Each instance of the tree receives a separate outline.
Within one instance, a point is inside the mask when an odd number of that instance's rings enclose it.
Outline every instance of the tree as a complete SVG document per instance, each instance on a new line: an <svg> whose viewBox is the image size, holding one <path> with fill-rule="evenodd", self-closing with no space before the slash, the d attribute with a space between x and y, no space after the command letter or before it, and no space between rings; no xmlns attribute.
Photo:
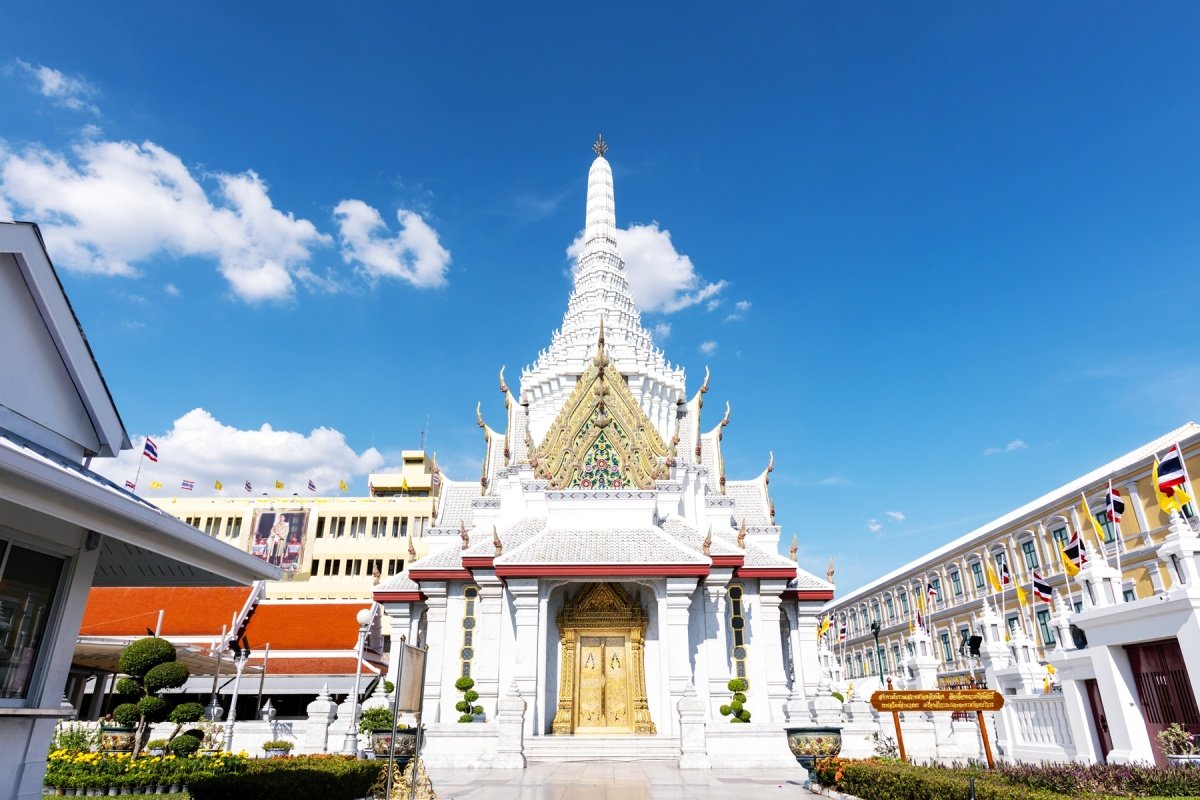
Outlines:
<svg viewBox="0 0 1200 800"><path fill-rule="evenodd" d="M177 660L176 648L168 641L155 637L148 637L133 642L121 652L119 670L127 676L117 682L115 689L118 694L130 699L113 709L113 716L120 724L136 728L134 740L134 758L140 750L149 734L149 725L169 719L177 725L172 740L185 723L200 720L204 708L197 703L182 703L174 707L159 695L163 690L182 687L189 677L189 670Z"/></svg>

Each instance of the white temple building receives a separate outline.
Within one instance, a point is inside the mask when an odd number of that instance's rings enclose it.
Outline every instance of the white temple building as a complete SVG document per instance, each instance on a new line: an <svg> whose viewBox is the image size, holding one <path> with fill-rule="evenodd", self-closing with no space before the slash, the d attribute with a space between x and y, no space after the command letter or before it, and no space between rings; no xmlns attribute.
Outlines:
<svg viewBox="0 0 1200 800"><path fill-rule="evenodd" d="M426 537L430 553L378 586L374 595L390 619L395 649L401 637L429 647L424 710L430 765L515 766L537 758L596 757L606 752L679 757L682 766L793 765L783 726L809 723L808 704L820 681L816 632L819 610L833 595L833 585L801 570L779 551L781 535L768 489L773 458L756 477L727 479L721 450L731 406L705 424L701 417L710 376L689 396L683 368L669 364L640 321L617 244L613 178L602 137L589 172L585 236L563 322L513 392L499 371L507 412L503 431L490 427L476 410L487 445L480 481L437 480L436 517ZM484 713L460 724L455 680L472 677ZM748 721L734 724L719 709L731 700L728 681L745 677Z"/></svg>

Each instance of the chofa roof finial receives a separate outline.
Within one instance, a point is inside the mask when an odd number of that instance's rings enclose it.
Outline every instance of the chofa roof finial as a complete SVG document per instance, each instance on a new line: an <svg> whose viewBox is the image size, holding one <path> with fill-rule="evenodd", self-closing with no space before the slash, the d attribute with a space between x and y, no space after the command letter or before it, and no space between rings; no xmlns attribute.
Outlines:
<svg viewBox="0 0 1200 800"><path fill-rule="evenodd" d="M798 535L794 534L792 543L789 549L789 556L793 562L797 562L798 550Z"/></svg>
<svg viewBox="0 0 1200 800"><path fill-rule="evenodd" d="M497 531L497 527L493 524L493 538L494 556L498 557L498 556L502 555L503 546Z"/></svg>
<svg viewBox="0 0 1200 800"><path fill-rule="evenodd" d="M745 549L745 542L747 531L747 524L744 517L741 522L737 539L737 543L740 548Z"/></svg>
<svg viewBox="0 0 1200 800"><path fill-rule="evenodd" d="M466 527L465 522L460 520L460 537L462 541L461 549L466 550L470 545L469 534Z"/></svg>
<svg viewBox="0 0 1200 800"><path fill-rule="evenodd" d="M509 394L509 388L505 381L504 374L506 367L502 366L499 372L499 386L501 393L505 394Z"/></svg>

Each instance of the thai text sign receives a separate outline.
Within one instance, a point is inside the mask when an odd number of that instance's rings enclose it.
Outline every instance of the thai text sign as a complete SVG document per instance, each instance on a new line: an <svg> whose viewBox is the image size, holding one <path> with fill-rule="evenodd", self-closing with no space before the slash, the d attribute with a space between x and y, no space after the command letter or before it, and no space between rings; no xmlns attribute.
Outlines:
<svg viewBox="0 0 1200 800"><path fill-rule="evenodd" d="M1002 708L1004 704L1003 696L996 691L985 689L967 689L963 690L903 690L876 691L872 694L871 704L876 710L897 712L908 711L951 711L955 712L996 711Z"/></svg>

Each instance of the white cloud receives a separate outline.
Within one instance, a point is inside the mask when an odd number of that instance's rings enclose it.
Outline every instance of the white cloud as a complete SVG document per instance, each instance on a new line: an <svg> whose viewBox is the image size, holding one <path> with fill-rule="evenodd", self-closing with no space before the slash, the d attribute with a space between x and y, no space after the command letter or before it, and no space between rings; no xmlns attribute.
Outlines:
<svg viewBox="0 0 1200 800"><path fill-rule="evenodd" d="M97 89L78 76L70 76L58 70L43 65L35 66L19 59L15 63L20 70L34 79L36 91L56 105L67 109L85 111L99 115L99 109L87 100L98 95Z"/></svg>
<svg viewBox="0 0 1200 800"><path fill-rule="evenodd" d="M656 342L660 343L671 335L672 325L668 322L660 322L655 324L652 330L653 337Z"/></svg>
<svg viewBox="0 0 1200 800"><path fill-rule="evenodd" d="M900 523L904 522L906 520L906 516L903 512L897 511L885 511L885 515L895 522Z"/></svg>
<svg viewBox="0 0 1200 800"><path fill-rule="evenodd" d="M1027 443L1020 439L1015 439L1010 441L1004 447L991 447L987 448L983 451L985 455L992 455L1012 452L1029 448Z"/></svg>
<svg viewBox="0 0 1200 800"><path fill-rule="evenodd" d="M710 340L702 342L699 346L699 350L706 355L712 355L717 349L719 344L715 341Z"/></svg>
<svg viewBox="0 0 1200 800"><path fill-rule="evenodd" d="M238 296L249 302L285 299L294 293L294 277L306 281L312 248L332 242L310 222L274 208L265 183L253 172L214 175L218 185L216 204L180 158L151 142L84 141L73 148L73 158L37 146L20 153L0 150L0 193L15 209L22 209L40 221L55 261L72 270L109 275L133 276L139 273L136 264L158 256L199 256L213 259Z"/></svg>
<svg viewBox="0 0 1200 800"><path fill-rule="evenodd" d="M338 224L343 257L346 262L356 266L371 278L394 277L421 288L437 287L446 284L445 275L452 256L440 243L436 231L416 212L398 208L396 215L401 229L392 237L379 212L362 201L351 199L341 201L333 211Z"/></svg>
<svg viewBox="0 0 1200 800"><path fill-rule="evenodd" d="M616 238L624 261L632 295L640 310L644 312L672 313L700 303L711 302L727 285L726 281L709 282L696 272L694 265L689 256L678 253L673 245L669 231L659 227L657 223L646 225L633 225L626 229L617 229ZM577 258L582 251L583 237L582 232L567 249L568 257Z"/></svg>
<svg viewBox="0 0 1200 800"><path fill-rule="evenodd" d="M872 518L867 520L866 525L867 530L872 533L879 534L885 526L876 519Z"/></svg>
<svg viewBox="0 0 1200 800"><path fill-rule="evenodd" d="M256 495L262 491L274 492L274 481L279 480L286 484L283 493L307 494L307 480L313 479L321 495L336 492L340 480L378 470L385 459L374 447L357 454L347 443L343 434L331 428L318 428L307 434L276 430L266 423L257 429L242 430L223 424L204 409L197 408L181 416L166 433L152 435L158 449L159 461L143 463L137 492L150 497L179 495L181 480L196 481L195 495L215 495L214 481L222 481L225 495L245 495L243 483L249 479ZM133 478L137 471L145 440L144 435L133 442L134 448L115 459L96 459L93 468L119 485ZM163 489L148 489L152 480L162 482Z"/></svg>
<svg viewBox="0 0 1200 800"><path fill-rule="evenodd" d="M733 321L741 319L751 306L751 302L746 300L739 300L734 305L734 311L728 314L725 318L725 322Z"/></svg>
<svg viewBox="0 0 1200 800"><path fill-rule="evenodd" d="M169 282L163 285L163 289L164 293L170 296L177 297L182 293L174 283Z"/></svg>
<svg viewBox="0 0 1200 800"><path fill-rule="evenodd" d="M722 304L722 298L717 297L709 300L705 304L705 311L712 312Z"/></svg>
<svg viewBox="0 0 1200 800"><path fill-rule="evenodd" d="M816 486L845 487L849 487L857 485L853 481L839 474L835 474L819 479L814 482Z"/></svg>

